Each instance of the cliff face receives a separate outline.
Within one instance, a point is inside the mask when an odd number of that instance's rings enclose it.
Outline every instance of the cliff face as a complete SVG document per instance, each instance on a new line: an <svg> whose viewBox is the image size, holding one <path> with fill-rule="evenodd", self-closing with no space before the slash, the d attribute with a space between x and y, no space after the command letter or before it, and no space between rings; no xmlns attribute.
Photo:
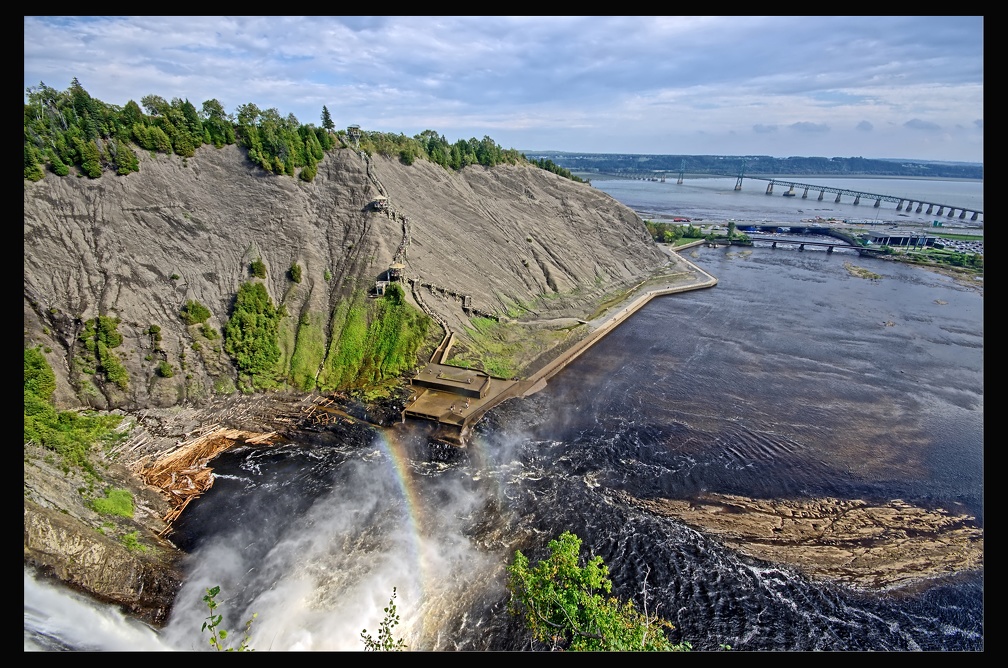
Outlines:
<svg viewBox="0 0 1008 668"><path fill-rule="evenodd" d="M168 452L210 423L224 423L266 433L279 428L267 396L238 397L238 371L217 340L200 339L199 327L186 325L179 312L190 299L210 309L208 324L221 333L241 284L261 279L275 305L284 307L289 332L302 318L329 324L339 304L358 290L372 290L394 262L402 265L407 298L434 318L443 331L449 327L458 336L457 348L480 348L470 337L472 316L488 315L506 322L517 366L527 365L562 342L575 318L588 319L600 304L665 264L669 258L651 241L639 216L601 192L530 166L470 167L455 173L421 160L409 165L340 148L326 155L312 183L262 172L235 146L218 149L203 147L191 158L141 154L141 171L123 177L108 173L99 178L48 176L24 185L24 346L41 346L56 376L55 403L60 410L87 407L120 411L133 425L128 446L117 454L97 453L99 478L61 469L52 454L30 443L24 446L24 562L156 625L165 622L182 577L177 570L183 554L162 537L170 501L144 485L127 467ZM116 318L124 342L113 351L129 375L125 390L98 375L79 338L86 322L100 315ZM100 516L84 501L110 488L130 490L137 505L134 518ZM252 278L249 264L258 259L266 265L266 279ZM155 371L162 360L172 365L175 374L164 378ZM293 262L303 269L300 284L287 275ZM289 337L281 354L289 370L292 344ZM326 324L324 348L337 336ZM159 343L149 334L152 324L161 328Z"/></svg>
<svg viewBox="0 0 1008 668"><path fill-rule="evenodd" d="M218 149L206 146L191 157L141 155L141 171L124 177L108 173L97 179L48 176L24 189L24 316L26 345L42 344L57 377L56 405L132 409L202 402L233 390L238 373L219 345L196 345L198 329L185 325L179 311L191 299L211 310L210 326L221 332L241 283L252 279L248 265L259 258L267 265L266 287L275 304L283 305L290 319L318 313L326 323L335 307L356 289L372 289L394 261L402 262L410 298L464 338L472 314L540 320L556 317L585 317L608 294L626 287L666 261L635 213L597 190L530 166L469 167L456 174L420 159L410 166L379 156L368 158L347 148L327 153L312 183L266 173L251 164L235 145ZM124 343L114 351L130 375L126 390L93 375L79 361L82 323L101 314L117 318ZM162 358L172 365L176 375L165 379L155 372ZM296 261L304 271L301 283L293 283L286 272ZM147 329L160 326L162 339L157 350Z"/></svg>

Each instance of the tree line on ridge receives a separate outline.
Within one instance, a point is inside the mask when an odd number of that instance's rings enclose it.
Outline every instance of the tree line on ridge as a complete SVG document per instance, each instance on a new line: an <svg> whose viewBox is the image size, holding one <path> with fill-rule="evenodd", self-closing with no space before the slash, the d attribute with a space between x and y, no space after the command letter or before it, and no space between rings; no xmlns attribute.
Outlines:
<svg viewBox="0 0 1008 668"><path fill-rule="evenodd" d="M490 167L499 164L531 164L578 181L570 172L548 161L529 161L516 149L504 149L487 136L449 143L443 135L428 129L410 138L403 134L364 131L351 136L347 129L337 130L328 107L323 105L319 125L299 122L293 114L283 116L276 108L262 109L253 103L241 104L234 113L228 113L217 99L205 100L199 109L187 99L175 98L169 101L153 93L119 106L94 99L75 77L67 90L59 91L43 83L26 88L24 111L24 178L36 182L50 173L65 177L72 168L93 179L109 170L121 176L140 170L136 147L154 154L175 154L188 159L202 145L223 146L236 144L246 150L250 160L267 172L295 177L311 183L324 153L336 147L351 146L367 153L396 157L409 166L419 157L454 171L475 164Z"/></svg>

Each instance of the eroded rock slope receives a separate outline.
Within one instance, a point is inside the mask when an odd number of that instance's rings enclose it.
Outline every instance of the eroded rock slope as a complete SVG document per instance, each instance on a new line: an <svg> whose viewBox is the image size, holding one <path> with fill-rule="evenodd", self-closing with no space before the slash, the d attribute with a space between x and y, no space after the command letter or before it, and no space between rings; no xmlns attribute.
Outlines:
<svg viewBox="0 0 1008 668"><path fill-rule="evenodd" d="M191 158L142 155L140 172L124 176L108 173L97 179L48 176L37 183L24 182L24 312L26 345L42 344L58 378L56 401L60 407L134 408L203 402L234 387L237 371L218 345L193 346L196 333L178 315L190 299L211 309L209 324L219 332L226 322L240 284L251 279L250 262L260 259L268 268L264 282L273 301L294 320L308 313L327 315L355 289L371 290L395 260L405 264L405 278L438 322L464 335L472 314L532 319L586 316L604 295L626 287L666 261L636 214L600 191L531 166L468 167L457 173L420 159L410 165L341 148L326 155L313 182L264 173L235 146L216 149L205 145ZM126 391L89 373L79 361L82 324L99 314L117 318L124 343L115 352L130 374ZM155 370L163 358L177 371L173 377L160 377ZM301 283L294 283L286 273L294 262L304 270ZM148 331L152 324L162 328L157 352Z"/></svg>

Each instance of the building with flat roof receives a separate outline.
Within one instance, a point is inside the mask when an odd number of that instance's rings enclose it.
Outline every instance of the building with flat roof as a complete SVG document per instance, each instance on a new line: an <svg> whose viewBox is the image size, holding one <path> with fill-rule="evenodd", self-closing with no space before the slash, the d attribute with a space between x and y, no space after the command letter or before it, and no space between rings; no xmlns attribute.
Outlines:
<svg viewBox="0 0 1008 668"><path fill-rule="evenodd" d="M918 247L933 246L937 238L931 236L905 231L893 231L889 232L871 232L867 233L867 238L872 245L898 247Z"/></svg>

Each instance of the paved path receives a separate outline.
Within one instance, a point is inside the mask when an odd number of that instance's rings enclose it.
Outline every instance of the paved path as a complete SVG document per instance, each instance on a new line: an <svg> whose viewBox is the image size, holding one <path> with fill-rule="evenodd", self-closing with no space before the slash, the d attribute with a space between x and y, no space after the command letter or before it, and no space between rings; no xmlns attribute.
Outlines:
<svg viewBox="0 0 1008 668"><path fill-rule="evenodd" d="M673 249L663 245L670 258L665 276L659 273L631 289L623 301L586 323L587 331L584 336L526 379L516 380L491 379L487 395L469 400L448 392L429 389L419 389L404 409L404 420L407 414L433 420L454 433L445 434L446 439L464 445L470 429L486 412L508 399L528 396L544 388L549 379L654 298L716 286L717 279L682 257L679 252L702 242ZM439 363L450 348L450 343L443 343L435 357ZM433 358L428 368L438 366Z"/></svg>
<svg viewBox="0 0 1008 668"><path fill-rule="evenodd" d="M660 278L645 281L635 289L624 303L615 308L609 310L588 323L590 331L583 339L536 372L521 384L521 396L526 396L541 389L547 380L561 370L591 346L605 336L655 297L714 287L717 283L717 279L683 257L677 252L663 245L673 261L682 262L689 266L695 274L695 279L684 283L678 281L673 284L670 280L663 286ZM698 244L691 244L677 249L680 251Z"/></svg>

